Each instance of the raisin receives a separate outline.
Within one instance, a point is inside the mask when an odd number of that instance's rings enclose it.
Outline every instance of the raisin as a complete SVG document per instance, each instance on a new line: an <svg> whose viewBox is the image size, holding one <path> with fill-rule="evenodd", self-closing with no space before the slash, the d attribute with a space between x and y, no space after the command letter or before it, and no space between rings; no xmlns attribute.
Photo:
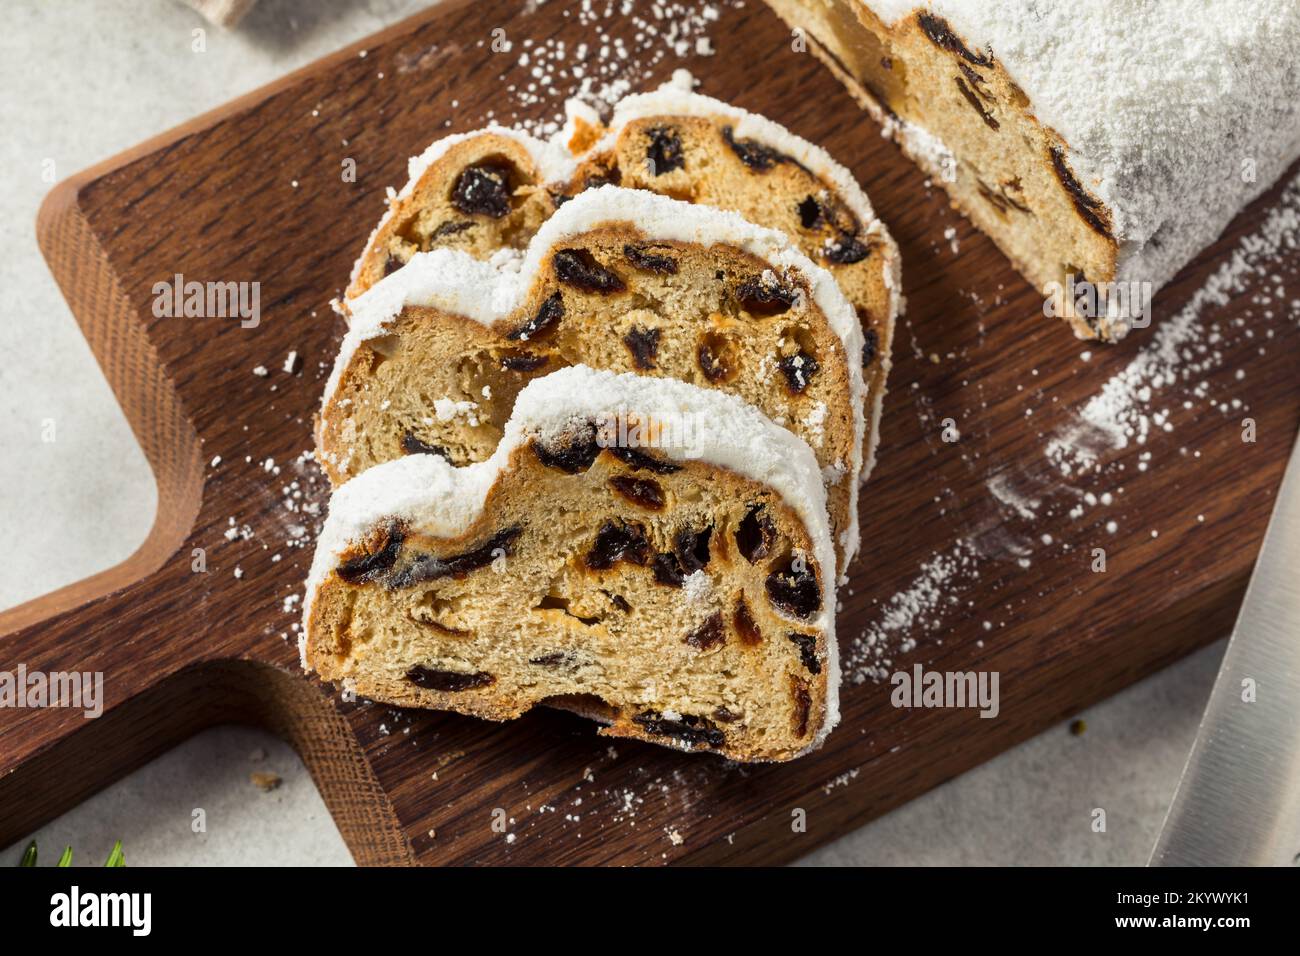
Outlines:
<svg viewBox="0 0 1300 956"><path fill-rule="evenodd" d="M608 596L611 602L616 608L624 613L631 613L631 606L627 600L619 594L607 592L603 592Z"/></svg>
<svg viewBox="0 0 1300 956"><path fill-rule="evenodd" d="M417 665L410 668L406 674L406 679L417 686L435 691L450 692L464 691L489 686L496 682L496 678L488 672L465 673L434 669Z"/></svg>
<svg viewBox="0 0 1300 956"><path fill-rule="evenodd" d="M917 13L918 23L929 39L938 46L961 57L976 66L990 66L993 62L990 56L974 53L958 38L944 18L924 11Z"/></svg>
<svg viewBox="0 0 1300 956"><path fill-rule="evenodd" d="M647 711L632 717L633 722L640 726L649 734L675 738L688 745L695 746L702 744L715 748L719 748L725 745L725 735L707 719L685 714L676 720L666 718L659 712Z"/></svg>
<svg viewBox="0 0 1300 956"><path fill-rule="evenodd" d="M955 83L962 95L988 126L995 131L999 130L1000 124L992 115L967 83L958 75L954 79Z"/></svg>
<svg viewBox="0 0 1300 956"><path fill-rule="evenodd" d="M745 166L755 171L764 172L789 159L786 155L753 139L735 139L733 128L729 125L722 128L722 135L727 144Z"/></svg>
<svg viewBox="0 0 1300 956"><path fill-rule="evenodd" d="M798 678L790 677L790 683L794 707L792 725L798 738L802 738L808 734L808 725L811 709L811 696L805 682Z"/></svg>
<svg viewBox="0 0 1300 956"><path fill-rule="evenodd" d="M822 207L813 196L809 195L800 202L797 207L801 225L805 229L812 229L822 220Z"/></svg>
<svg viewBox="0 0 1300 956"><path fill-rule="evenodd" d="M545 465L572 474L579 474L590 468L599 454L601 449L597 441L594 427L590 424L568 435L565 443L551 447L534 440L532 446L535 456Z"/></svg>
<svg viewBox="0 0 1300 956"><path fill-rule="evenodd" d="M674 538L674 550L680 565L687 574L706 568L710 560L710 540L713 528L709 526L698 532L691 529L681 529Z"/></svg>
<svg viewBox="0 0 1300 956"><path fill-rule="evenodd" d="M1111 239L1110 226L1101 213L1102 204L1086 192L1068 167L1063 152L1059 147L1053 146L1050 151L1052 161L1057 177L1070 195L1077 212L1089 226L1105 238Z"/></svg>
<svg viewBox="0 0 1300 956"><path fill-rule="evenodd" d="M444 447L422 441L408 429L401 438L401 446L404 454L432 454L448 459L447 451Z"/></svg>
<svg viewBox="0 0 1300 956"><path fill-rule="evenodd" d="M472 221L464 220L449 220L442 223L434 229L430 236L430 241L434 241L449 236L458 234L470 228L474 225Z"/></svg>
<svg viewBox="0 0 1300 956"><path fill-rule="evenodd" d="M670 256L657 252L651 251L657 248L672 248L668 246L657 246L649 244L639 245L625 244L623 248L624 255L632 265L643 271L664 275L675 275L678 271L678 261Z"/></svg>
<svg viewBox="0 0 1300 956"><path fill-rule="evenodd" d="M384 261L383 274L386 277L396 272L405 264L402 260L392 253L388 253Z"/></svg>
<svg viewBox="0 0 1300 956"><path fill-rule="evenodd" d="M623 342L632 354L634 364L637 369L644 370L655 369L658 348L661 336L661 330L656 328L647 328L634 326L623 336Z"/></svg>
<svg viewBox="0 0 1300 956"><path fill-rule="evenodd" d="M814 675L821 674L821 663L817 656L816 649L816 637L797 633L789 633L786 637L795 644L800 653L801 662L808 671Z"/></svg>
<svg viewBox="0 0 1300 956"><path fill-rule="evenodd" d="M864 368L870 365L876 356L879 344L878 334L875 329L868 328L864 332L864 343L862 353L862 363Z"/></svg>
<svg viewBox="0 0 1300 956"><path fill-rule="evenodd" d="M684 158L680 136L673 127L659 125L646 130L649 141L646 151L646 159L651 175L656 177L684 166Z"/></svg>
<svg viewBox="0 0 1300 956"><path fill-rule="evenodd" d="M768 597L777 608L796 618L805 619L811 618L821 606L821 590L815 574L805 563L792 560L785 567L770 573L765 583Z"/></svg>
<svg viewBox="0 0 1300 956"><path fill-rule="evenodd" d="M633 448L618 446L609 446L604 449L627 465L635 470L645 469L653 473L662 475L675 473L681 470L682 466L672 462L659 459Z"/></svg>
<svg viewBox="0 0 1300 956"><path fill-rule="evenodd" d="M725 352L725 342L710 332L699 344L697 350L697 360L701 370L705 376L710 382L715 383L726 381L735 374L735 370L731 368L726 359Z"/></svg>
<svg viewBox="0 0 1300 956"><path fill-rule="evenodd" d="M618 275L601 265L589 251L584 249L561 249L554 253L552 262L556 276L562 282L585 291L600 294L611 294L626 291L626 285Z"/></svg>
<svg viewBox="0 0 1300 956"><path fill-rule="evenodd" d="M382 543L377 549L345 561L338 565L336 572L341 579L348 583L355 584L367 583L374 580L390 569L395 563L405 537L405 530L399 524L391 524L382 534Z"/></svg>
<svg viewBox="0 0 1300 956"><path fill-rule="evenodd" d="M607 570L620 560L643 566L649 561L649 545L642 525L610 521L606 521L598 532L592 548L584 559L586 566L593 570Z"/></svg>
<svg viewBox="0 0 1300 956"><path fill-rule="evenodd" d="M789 391L795 394L802 394L807 388L813 375L819 371L819 364L812 355L800 349L799 353L781 358L778 362L778 367L785 377Z"/></svg>
<svg viewBox="0 0 1300 956"><path fill-rule="evenodd" d="M742 593L737 598L733 614L733 626L743 645L750 646L758 646L762 641L761 632L753 617L749 607Z"/></svg>
<svg viewBox="0 0 1300 956"><path fill-rule="evenodd" d="M725 630L721 612L715 612L697 628L688 634L684 639L685 643L699 650L708 650L725 642Z"/></svg>
<svg viewBox="0 0 1300 956"><path fill-rule="evenodd" d="M526 352L510 352L502 355L500 359L501 370L524 372L534 371L546 365L548 361L548 357L544 355L538 355Z"/></svg>
<svg viewBox="0 0 1300 956"><path fill-rule="evenodd" d="M462 579L471 572L486 567L500 556L513 556L515 543L522 533L522 527L515 526L499 531L479 547L448 557L440 557L429 554L419 554L403 569L388 580L387 584L390 589L399 589L447 577Z"/></svg>
<svg viewBox="0 0 1300 956"><path fill-rule="evenodd" d="M714 711L712 716L717 721L724 723L733 723L740 719L739 716L731 712L727 707L719 705Z"/></svg>
<svg viewBox="0 0 1300 956"><path fill-rule="evenodd" d="M735 539L738 551L749 563L753 564L769 555L775 542L776 533L774 525L764 506L756 504L751 506L739 524L735 533Z"/></svg>
<svg viewBox="0 0 1300 956"><path fill-rule="evenodd" d="M528 340L537 335L551 330L560 320L564 314L564 308L561 293L557 290L544 300L535 316L524 323L508 334L507 338L511 340Z"/></svg>
<svg viewBox="0 0 1300 956"><path fill-rule="evenodd" d="M654 577L657 583L674 588L682 588L685 576L676 556L668 551L656 555L653 562Z"/></svg>
<svg viewBox="0 0 1300 956"><path fill-rule="evenodd" d="M580 427L566 436L563 444L552 446L545 445L538 441L533 441L533 453L542 464L549 468L556 468L570 475L580 474L590 468L600 451L600 446L596 439L596 427L588 422L585 427Z"/></svg>
<svg viewBox="0 0 1300 956"><path fill-rule="evenodd" d="M797 295L796 290L774 281L765 281L760 275L745 280L736 290L736 297L742 307L752 314L767 317L787 312L793 305Z"/></svg>
<svg viewBox="0 0 1300 956"><path fill-rule="evenodd" d="M465 169L458 178L453 188L450 201L455 208L465 214L484 215L497 219L504 217L510 210L511 178L511 167L501 162L485 162Z"/></svg>
<svg viewBox="0 0 1300 956"><path fill-rule="evenodd" d="M648 510L657 511L663 510L666 502L660 484L651 479L644 479L621 475L615 475L608 480L614 491L630 502Z"/></svg>
<svg viewBox="0 0 1300 956"><path fill-rule="evenodd" d="M866 258L870 252L870 247L862 242L853 235L842 232L837 239L828 242L824 250L824 255L828 262L839 265L848 265L856 263Z"/></svg>

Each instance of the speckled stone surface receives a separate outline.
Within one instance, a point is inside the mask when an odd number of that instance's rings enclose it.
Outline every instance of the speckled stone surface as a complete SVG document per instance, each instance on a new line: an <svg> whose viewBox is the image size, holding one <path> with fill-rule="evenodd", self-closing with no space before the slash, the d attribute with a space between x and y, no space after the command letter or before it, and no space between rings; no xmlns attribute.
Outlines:
<svg viewBox="0 0 1300 956"><path fill-rule="evenodd" d="M94 6L10 0L0 38L0 80L8 134L0 143L6 188L0 193L0 446L0 530L23 549L0 548L0 607L12 606L115 564L133 552L148 531L157 498L145 460L37 250L33 226L38 205L52 184L42 174L68 175L423 8L425 0L261 0L237 31L222 32L172 0L98 0ZM1147 858L1190 745L1223 648L1220 642L1084 714L1088 730L1075 737L1064 724L805 858L805 864L1142 864ZM117 837L124 840L128 862L140 864L347 864L351 859L302 765L286 745L254 730L221 727L195 738L54 821L38 834L47 863L67 843L76 846L78 862L100 863ZM249 779L254 772L276 774L282 784L266 793ZM1093 833L1091 812L1107 809L1108 832ZM192 52L193 29L206 28L206 52ZM0 849L0 866L16 861L21 846ZM196 810L203 810L206 832L195 830Z"/></svg>

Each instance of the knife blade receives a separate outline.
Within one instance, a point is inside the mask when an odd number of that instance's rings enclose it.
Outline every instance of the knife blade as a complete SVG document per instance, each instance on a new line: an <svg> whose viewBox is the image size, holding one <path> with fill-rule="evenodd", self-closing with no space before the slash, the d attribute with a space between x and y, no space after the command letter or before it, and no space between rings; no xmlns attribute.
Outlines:
<svg viewBox="0 0 1300 956"><path fill-rule="evenodd" d="M1180 782L1149 861L1151 866L1291 865L1300 861L1300 444L1296 442L1243 603Z"/></svg>

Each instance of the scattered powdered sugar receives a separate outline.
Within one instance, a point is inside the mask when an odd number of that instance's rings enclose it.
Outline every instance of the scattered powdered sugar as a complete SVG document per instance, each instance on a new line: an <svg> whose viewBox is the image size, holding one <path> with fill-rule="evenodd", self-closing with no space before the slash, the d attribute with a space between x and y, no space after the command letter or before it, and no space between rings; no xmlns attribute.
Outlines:
<svg viewBox="0 0 1300 956"><path fill-rule="evenodd" d="M698 604L708 601L713 592L712 579L702 570L697 570L684 578L682 584L683 593L689 604Z"/></svg>
<svg viewBox="0 0 1300 956"><path fill-rule="evenodd" d="M869 679L880 680L887 676L897 654L904 654L914 649L918 635L939 625L947 611L961 604L957 582L964 577L977 576L978 553L969 539L961 539L946 551L937 554L922 564L919 574L905 588L886 600L878 617L861 635L853 639L844 653L843 675L857 685Z"/></svg>
<svg viewBox="0 0 1300 956"><path fill-rule="evenodd" d="M1267 279L1273 291L1256 294L1257 305L1286 307L1285 292L1276 276L1278 254L1300 248L1300 176L1290 181L1258 230L1244 238L1177 315L1156 324L1148 341L1125 369L1110 379L1084 406L1076 421L1051 439L1046 448L1047 457L1064 477L1096 470L1107 453L1146 443L1154 431L1173 431L1172 409L1162 402L1161 393L1173 385L1187 386L1182 408L1192 412L1197 405L1227 413L1236 406L1213 397L1206 378L1225 363L1224 349L1229 331L1214 319L1213 311ZM1292 312L1300 311L1295 301L1289 305Z"/></svg>

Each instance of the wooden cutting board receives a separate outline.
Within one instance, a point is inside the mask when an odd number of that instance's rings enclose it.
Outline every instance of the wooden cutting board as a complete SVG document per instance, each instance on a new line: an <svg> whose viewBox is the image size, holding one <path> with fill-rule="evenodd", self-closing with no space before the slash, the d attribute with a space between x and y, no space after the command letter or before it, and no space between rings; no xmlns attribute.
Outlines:
<svg viewBox="0 0 1300 956"><path fill-rule="evenodd" d="M1206 333L1184 337L1193 380L1157 389L1141 408L1168 412L1173 429L1119 449L1080 427L1080 413L1107 383L1152 352L1153 330L1110 348L1081 344L1042 312L1042 297L957 215L760 3L717 3L713 19L693 0L658 21L639 4L646 25L558 0L540 6L486 0L437 7L57 186L38 219L40 245L154 469L159 490L157 520L144 546L125 564L0 616L4 669L104 672L106 710L96 721L68 709L0 709L0 845L12 841L205 726L249 721L283 735L299 750L359 863L637 863L789 860L954 776L1225 633L1247 579L1300 414L1295 292L1279 298L1271 290L1296 278L1295 250L1220 304L1199 311ZM553 118L579 64L599 82L650 88L684 65L703 80L702 91L764 113L825 146L859 176L903 250L908 313L900 323L879 466L863 497L864 552L842 597L839 631L846 664L843 723L821 751L788 765L749 767L596 736L593 725L565 713L539 711L509 725L347 702L298 672L293 625L324 498L324 479L300 455L342 328L328 307L383 206L384 187L405 181L405 160L437 136L500 120ZM997 671L1001 713L983 720L973 710L894 708L888 686L870 675L921 664L930 669ZM259 281L261 322L153 316L154 286L181 273L190 281ZM1156 299L1157 322L1172 318L1279 201L1274 187ZM1062 440L1067 463L1092 448L1100 473L1062 475ZM1242 418L1255 420L1258 441L1242 442ZM1094 548L1106 549L1107 571L1093 572ZM281 368L292 350L304 361L296 374ZM356 182L341 176L347 159L355 160ZM562 39L568 60L547 59Z"/></svg>

